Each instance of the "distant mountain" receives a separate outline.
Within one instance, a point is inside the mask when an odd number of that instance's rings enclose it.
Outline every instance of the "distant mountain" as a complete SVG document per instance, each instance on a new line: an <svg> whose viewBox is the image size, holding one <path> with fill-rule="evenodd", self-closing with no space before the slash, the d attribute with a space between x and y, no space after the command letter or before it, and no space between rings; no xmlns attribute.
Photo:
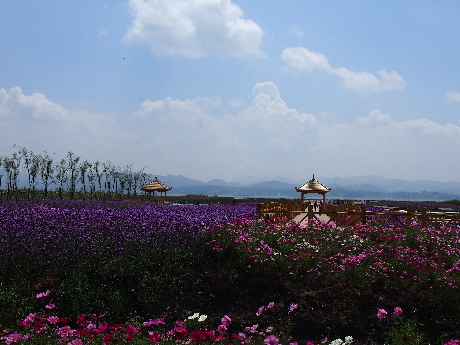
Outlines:
<svg viewBox="0 0 460 345"><path fill-rule="evenodd" d="M288 183L279 181L275 181L274 180L270 181L263 181L251 184L245 187L247 188L251 188L270 189L294 189L295 185L293 184Z"/></svg>
<svg viewBox="0 0 460 345"><path fill-rule="evenodd" d="M439 200L460 199L460 183L456 182L421 181L395 180L372 176L336 178L318 178L324 185L333 189L327 194L327 198L348 199L385 199L408 200ZM244 183L235 181L229 182L220 179L216 179L206 182L176 176L176 181L182 181L182 185L168 184L168 176L158 178L164 183L173 187L172 194L199 194L240 197L245 196L274 197L299 198L300 194L294 189L309 180L298 182L289 179L257 181L252 183ZM310 198L320 198L320 194L311 194ZM246 181L255 180L255 178L245 178L237 181Z"/></svg>
<svg viewBox="0 0 460 345"><path fill-rule="evenodd" d="M427 180L421 181L412 181L400 179L390 179L377 176L368 176L336 177L332 178L315 176L322 184L332 189L326 196L330 199L371 199L416 200L429 200L436 201L456 199L460 199L460 182L444 182ZM178 175L159 175L149 174L152 181L156 177L163 183L173 189L168 193L175 195L198 194L241 197L248 196L271 197L300 198L300 194L294 189L308 181L311 177L301 181L297 181L287 178L280 177L263 179L258 179L254 177L247 177L228 182L221 179L214 179L207 182ZM18 187L28 187L26 174L20 173ZM0 175L3 175L0 188L6 189L6 172L0 169ZM311 194L309 198L320 198L320 194ZM41 188L40 182L36 188Z"/></svg>
<svg viewBox="0 0 460 345"><path fill-rule="evenodd" d="M196 186L202 186L206 185L206 183L202 181L185 177L186 176L178 175L168 175L164 176L156 175L150 175L152 176L156 176L160 182L170 187L181 186L179 187Z"/></svg>
<svg viewBox="0 0 460 345"><path fill-rule="evenodd" d="M373 185L380 188L381 191L395 192L399 191L408 192L419 192L423 191L444 193L449 194L460 194L460 182L445 182L426 180L413 181L400 179L390 179L371 175L369 176L355 176L344 178L339 177L329 178L321 178L321 182L326 185L336 184L348 189L352 189L356 185ZM367 186L364 190L369 190Z"/></svg>
<svg viewBox="0 0 460 345"><path fill-rule="evenodd" d="M243 186L244 185L238 182L227 182L221 179L214 179L207 182L206 185L226 186L239 187Z"/></svg>
<svg viewBox="0 0 460 345"><path fill-rule="evenodd" d="M239 183L243 185L248 185L262 181L260 180L262 179L252 176L247 176L231 181L234 182Z"/></svg>

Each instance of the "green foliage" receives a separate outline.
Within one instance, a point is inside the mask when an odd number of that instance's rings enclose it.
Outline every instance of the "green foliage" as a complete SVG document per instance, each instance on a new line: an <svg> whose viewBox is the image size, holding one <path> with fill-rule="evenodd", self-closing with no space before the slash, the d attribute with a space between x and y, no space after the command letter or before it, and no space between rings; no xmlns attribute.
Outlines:
<svg viewBox="0 0 460 345"><path fill-rule="evenodd" d="M421 325L415 320L410 319L408 320L396 320L388 332L386 336L386 343L393 345L408 345L424 344L428 343L424 341L424 334L420 331Z"/></svg>

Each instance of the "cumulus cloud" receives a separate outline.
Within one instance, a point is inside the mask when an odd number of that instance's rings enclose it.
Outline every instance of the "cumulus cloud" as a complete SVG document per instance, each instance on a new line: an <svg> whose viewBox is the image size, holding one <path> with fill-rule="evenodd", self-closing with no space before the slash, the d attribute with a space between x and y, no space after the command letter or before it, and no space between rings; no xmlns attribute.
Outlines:
<svg viewBox="0 0 460 345"><path fill-rule="evenodd" d="M450 91L446 96L445 100L448 102L460 102L460 93L455 91Z"/></svg>
<svg viewBox="0 0 460 345"><path fill-rule="evenodd" d="M0 89L0 116L11 117L25 113L36 119L47 119L57 121L64 121L69 118L68 114L63 107L48 100L43 94L35 93L29 96L23 95L21 87L14 87L8 91L5 89Z"/></svg>
<svg viewBox="0 0 460 345"><path fill-rule="evenodd" d="M151 47L153 53L157 55L167 55L182 54L187 57L194 58L212 55L244 57L251 56L265 56L260 48L263 35L263 31L254 21L244 18L244 12L229 0L129 0L129 4L134 21L123 39L128 42L137 42L146 44Z"/></svg>
<svg viewBox="0 0 460 345"><path fill-rule="evenodd" d="M55 150L74 150L85 147L93 149L99 145L108 147L114 143L133 139L137 135L125 131L122 126L111 117L82 111L65 109L62 105L53 102L41 93L34 93L30 95L25 95L20 87L13 87L8 91L0 88L0 143L2 147L8 147L14 144L33 147L38 145L45 148L53 146Z"/></svg>
<svg viewBox="0 0 460 345"><path fill-rule="evenodd" d="M310 51L306 48L300 47L285 48L280 58L286 62L287 68L311 73L317 70L338 75L342 80L343 87L350 90L362 92L376 92L402 89L407 85L404 80L396 71L388 72L385 70L380 71L377 76L368 72L358 72L350 70L344 67L336 68L331 67L326 57L322 54Z"/></svg>
<svg viewBox="0 0 460 345"><path fill-rule="evenodd" d="M404 121L394 121L390 115L375 109L365 117L358 118L349 123L336 123L326 126L322 125L318 126L316 145L314 149L324 159L318 164L319 170L328 171L336 171L338 176L350 176L373 175L414 180L428 179L445 181L454 179L454 172L459 168L458 161L452 159L460 149L460 126L449 124L441 125L427 119L415 119Z"/></svg>
<svg viewBox="0 0 460 345"><path fill-rule="evenodd" d="M460 150L460 126L452 124L441 124L422 118L403 121L397 121L388 113L375 109L348 122L333 120L323 121L322 117L298 111L286 104L278 87L272 81L254 84L251 103L233 115L221 115L221 100L207 97L184 99L171 97L143 101L137 111L123 118L66 109L39 93L26 95L18 86L10 90L0 89L0 144L3 149L16 144L35 151L61 152L62 157L69 150L88 160L106 159L121 166L131 163L135 167L147 166L147 172L162 174L178 174L201 179L223 178L229 180L243 176L283 176L295 179L303 179L313 173L324 176L343 176L376 175L394 178L445 180L459 180L455 173L460 167L458 160L453 159Z"/></svg>
<svg viewBox="0 0 460 345"><path fill-rule="evenodd" d="M283 142L293 146L305 128L312 128L318 124L314 115L299 112L295 109L289 108L282 99L276 85L272 82L258 83L253 88L253 100L250 106L234 116L229 115L221 117L213 116L207 107L215 102L201 98L181 100L169 97L162 100L153 101L149 100L142 103L140 110L136 113L137 117L143 118L146 124L143 128L149 128L154 126L162 132L157 134L157 138L162 135L164 140L173 133L181 133L177 140L198 143L202 145L206 142L224 146L231 145L246 149L255 141L264 146L269 145L274 146L275 138L284 138ZM188 133L185 137L183 133Z"/></svg>

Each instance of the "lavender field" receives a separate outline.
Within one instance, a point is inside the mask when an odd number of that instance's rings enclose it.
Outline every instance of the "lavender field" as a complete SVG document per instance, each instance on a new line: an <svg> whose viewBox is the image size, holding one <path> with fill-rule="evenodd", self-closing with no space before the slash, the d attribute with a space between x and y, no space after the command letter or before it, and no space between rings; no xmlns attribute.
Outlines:
<svg viewBox="0 0 460 345"><path fill-rule="evenodd" d="M351 343L370 344L455 344L460 337L460 225L454 224L437 229L390 225L382 226L371 220L366 226L338 227L317 222L305 227L285 220L265 221L256 219L254 205L158 205L142 202L56 201L0 202L0 323L6 331L1 340L12 343L12 335L25 342L24 334L54 343L151 343L264 343L268 345L289 344ZM61 327L70 327L62 336Z"/></svg>

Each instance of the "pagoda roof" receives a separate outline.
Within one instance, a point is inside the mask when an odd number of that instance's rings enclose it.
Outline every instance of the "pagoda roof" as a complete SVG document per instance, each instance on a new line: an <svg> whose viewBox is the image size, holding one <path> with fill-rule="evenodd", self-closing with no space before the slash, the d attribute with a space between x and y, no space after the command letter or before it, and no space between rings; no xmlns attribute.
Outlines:
<svg viewBox="0 0 460 345"><path fill-rule="evenodd" d="M298 192L307 193L325 193L329 192L332 188L328 188L314 178L314 174L313 173L313 178L301 186L295 188Z"/></svg>
<svg viewBox="0 0 460 345"><path fill-rule="evenodd" d="M160 182L157 178L157 177L154 178L156 179L151 182L140 188L142 190L146 192L153 192L157 191L161 192L165 192L172 189L172 187L169 187Z"/></svg>

